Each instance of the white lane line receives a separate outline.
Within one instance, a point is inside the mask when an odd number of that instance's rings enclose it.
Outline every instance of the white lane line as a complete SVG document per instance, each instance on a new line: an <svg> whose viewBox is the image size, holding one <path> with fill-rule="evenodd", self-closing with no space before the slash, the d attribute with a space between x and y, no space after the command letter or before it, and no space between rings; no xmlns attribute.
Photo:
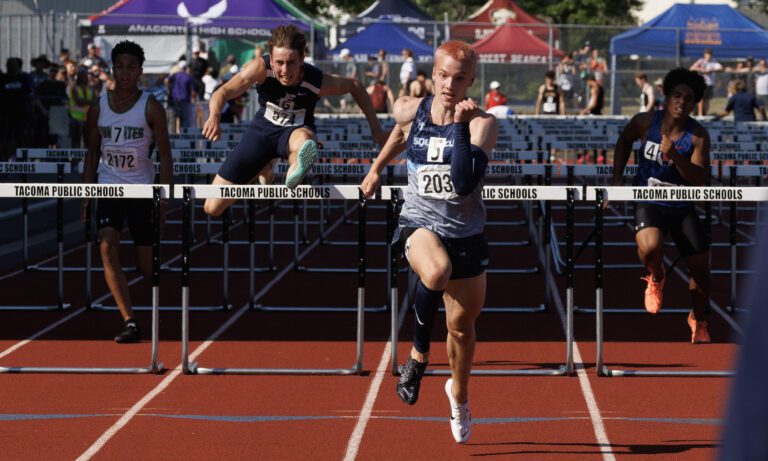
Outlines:
<svg viewBox="0 0 768 461"><path fill-rule="evenodd" d="M135 404L114 424L109 428L82 454L78 457L76 461L85 461L89 460L100 451L109 440L120 430L132 420L134 416L159 394L167 388L173 380L181 374L181 364L178 364L172 372ZM250 309L250 304L246 303L226 322L221 326L205 341L192 352L189 357L190 362L194 361L204 351L239 318ZM258 292L254 296L254 303L262 297L281 279L295 267L292 261ZM321 243L318 238L299 255L299 261ZM327 229L326 234L330 233L344 221L344 215L339 220Z"/></svg>
<svg viewBox="0 0 768 461"><path fill-rule="evenodd" d="M364 433L368 423L372 416L372 412L384 377L387 372L391 354L391 335L387 340L386 345L377 368L375 376L369 388L364 404L358 417L358 420L348 442L344 458L344 461L353 461L357 456ZM401 302L397 330L398 332L402 325L407 310L405 304L407 297L407 293Z"/></svg>
<svg viewBox="0 0 768 461"><path fill-rule="evenodd" d="M603 419L590 383L577 342L573 339L573 355L574 363L579 382L589 413L594 432L604 461L615 461L612 447L603 423ZM561 320L561 325L566 332L566 313L556 284L554 278L551 273L548 273L549 281L552 288L552 297Z"/></svg>

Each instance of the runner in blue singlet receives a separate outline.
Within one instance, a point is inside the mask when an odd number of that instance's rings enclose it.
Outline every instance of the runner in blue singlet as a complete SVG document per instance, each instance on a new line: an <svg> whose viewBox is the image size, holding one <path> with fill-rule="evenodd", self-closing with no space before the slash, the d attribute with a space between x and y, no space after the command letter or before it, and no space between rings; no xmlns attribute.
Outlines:
<svg viewBox="0 0 768 461"><path fill-rule="evenodd" d="M669 72L664 79L665 106L663 111L655 111L636 114L621 133L615 147L613 185L623 185L623 171L632 150L632 144L639 138L642 142L635 185L650 187L679 186L702 186L707 184L710 174L710 140L708 132L690 116L695 105L703 96L705 85L703 78L695 72L680 67ZM663 248L665 233L670 232L682 257L684 257L691 274L689 289L692 296L692 308L688 318L692 343L711 342L703 312L709 303L710 287L709 246L704 227L692 202L670 202L650 201L635 203L635 233L639 256L650 274L642 279L648 283L645 293L645 308L651 313L656 314L662 307L662 292L666 280L663 262Z"/></svg>

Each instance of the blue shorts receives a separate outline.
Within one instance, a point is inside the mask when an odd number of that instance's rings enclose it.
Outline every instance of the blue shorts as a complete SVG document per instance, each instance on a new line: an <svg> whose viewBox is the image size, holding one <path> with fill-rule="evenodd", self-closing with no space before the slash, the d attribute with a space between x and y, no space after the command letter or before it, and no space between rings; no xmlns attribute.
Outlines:
<svg viewBox="0 0 768 461"><path fill-rule="evenodd" d="M489 260L488 243L483 233L461 238L450 238L441 236L437 234L449 257L452 266L452 270L450 280L469 278L475 277L484 273L489 264ZM408 241L409 237L420 228L416 227L401 227L396 228L395 239L401 251L407 259Z"/></svg>
<svg viewBox="0 0 768 461"><path fill-rule="evenodd" d="M287 160L289 151L288 146L289 137L294 130L303 126L280 127L263 123L251 123L241 138L240 142L228 156L218 172L219 176L235 184L249 184L271 160L277 157Z"/></svg>

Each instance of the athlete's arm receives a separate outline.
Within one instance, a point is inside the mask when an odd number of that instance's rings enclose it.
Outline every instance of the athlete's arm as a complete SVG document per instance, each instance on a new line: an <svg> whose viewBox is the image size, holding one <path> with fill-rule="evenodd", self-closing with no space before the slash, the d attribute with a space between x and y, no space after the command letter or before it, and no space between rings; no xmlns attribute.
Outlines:
<svg viewBox="0 0 768 461"><path fill-rule="evenodd" d="M597 104L598 95L599 91L596 85L590 88L590 97L589 101L588 106L583 109L580 113L580 115L588 115L594 109Z"/></svg>
<svg viewBox="0 0 768 461"><path fill-rule="evenodd" d="M470 194L476 187L485 174L485 170L488 163L488 155L495 145L498 135L498 125L495 117L481 111L474 100L468 99L457 104L454 116L454 139L453 154L451 160L451 180L458 195L462 196Z"/></svg>
<svg viewBox="0 0 768 461"><path fill-rule="evenodd" d="M646 133L650 127L650 120L649 113L639 113L634 116L624 128L618 138L614 150L613 174L612 183L613 186L619 186L623 185L624 168L625 168L632 151L632 145Z"/></svg>
<svg viewBox="0 0 768 461"><path fill-rule="evenodd" d="M383 130L377 117L368 94L358 80L329 74L324 74L319 96L351 94L367 119L373 139L378 145L382 146L386 143L389 133Z"/></svg>
<svg viewBox="0 0 768 461"><path fill-rule="evenodd" d="M393 112L396 124L385 144L377 157L373 163L369 172L364 179L360 187L363 193L367 198L374 194L380 183L380 177L381 171L405 149L407 145L407 139L413 119L414 120L421 98L414 98L407 96L400 98L395 102Z"/></svg>
<svg viewBox="0 0 768 461"><path fill-rule="evenodd" d="M543 98L544 86L545 85L541 85L539 88L537 98L535 105L535 108L534 115L540 115L540 110Z"/></svg>
<svg viewBox="0 0 768 461"><path fill-rule="evenodd" d="M693 144L693 152L690 159L678 153L676 149L670 149L666 153L684 179L693 186L702 186L707 184L710 178L710 138L707 130L697 123L692 136Z"/></svg>
<svg viewBox="0 0 768 461"><path fill-rule="evenodd" d="M98 121L100 110L100 104L92 104L87 112L86 125L87 151L83 163L83 183L94 183L96 180L96 173L100 155L101 139L101 135L98 129ZM81 221L85 221L85 213L88 202L88 198L82 200L81 205L81 214L80 212Z"/></svg>
<svg viewBox="0 0 768 461"><path fill-rule="evenodd" d="M241 71L237 73L226 83L212 93L209 103L209 116L204 125L202 133L205 138L216 141L220 135L219 119L223 107L226 102L243 94L253 85L263 83L266 78L266 69L262 57L258 56L245 65Z"/></svg>
<svg viewBox="0 0 768 461"><path fill-rule="evenodd" d="M167 126L166 114L164 109L154 98L150 96L147 107L149 123L152 129L158 153L158 159L160 164L159 173L159 184L171 184L172 180L172 158Z"/></svg>

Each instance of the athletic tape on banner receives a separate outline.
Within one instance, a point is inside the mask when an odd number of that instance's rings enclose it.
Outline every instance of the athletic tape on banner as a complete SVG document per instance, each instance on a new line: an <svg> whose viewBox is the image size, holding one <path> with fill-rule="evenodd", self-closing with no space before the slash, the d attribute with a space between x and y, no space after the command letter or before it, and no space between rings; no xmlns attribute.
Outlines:
<svg viewBox="0 0 768 461"><path fill-rule="evenodd" d="M734 201L757 202L768 201L768 187L611 187L599 188L591 186L587 188L586 200L596 200L596 191L602 188L605 192L604 199L615 201L708 201L712 202L727 201Z"/></svg>
<svg viewBox="0 0 768 461"><path fill-rule="evenodd" d="M123 184L119 185L107 184L52 184L30 183L6 183L0 185L0 197L9 198L17 197L38 198L153 198L153 190L155 186L161 188L161 197L165 198L169 196L170 187L166 185Z"/></svg>
<svg viewBox="0 0 768 461"><path fill-rule="evenodd" d="M567 200L567 193L568 189L573 189L575 194L574 199L579 200L581 196L581 189L576 187L556 186L483 186L483 199L486 201L509 200L534 200L557 201L563 201ZM397 194L398 198L402 199L405 186L382 186L382 200L390 200L393 194Z"/></svg>
<svg viewBox="0 0 768 461"><path fill-rule="evenodd" d="M58 173L60 165L63 169L63 173L71 173L71 167L69 163L39 162L0 162L0 173L11 174L41 174Z"/></svg>
<svg viewBox="0 0 768 461"><path fill-rule="evenodd" d="M228 186L218 185L174 185L174 198L182 198L186 187L191 188L193 197L199 199L217 198L226 199L300 199L313 200L336 199L357 200L359 196L359 187L355 185L302 186L291 189L286 186L274 185L257 186L253 185L232 185Z"/></svg>

